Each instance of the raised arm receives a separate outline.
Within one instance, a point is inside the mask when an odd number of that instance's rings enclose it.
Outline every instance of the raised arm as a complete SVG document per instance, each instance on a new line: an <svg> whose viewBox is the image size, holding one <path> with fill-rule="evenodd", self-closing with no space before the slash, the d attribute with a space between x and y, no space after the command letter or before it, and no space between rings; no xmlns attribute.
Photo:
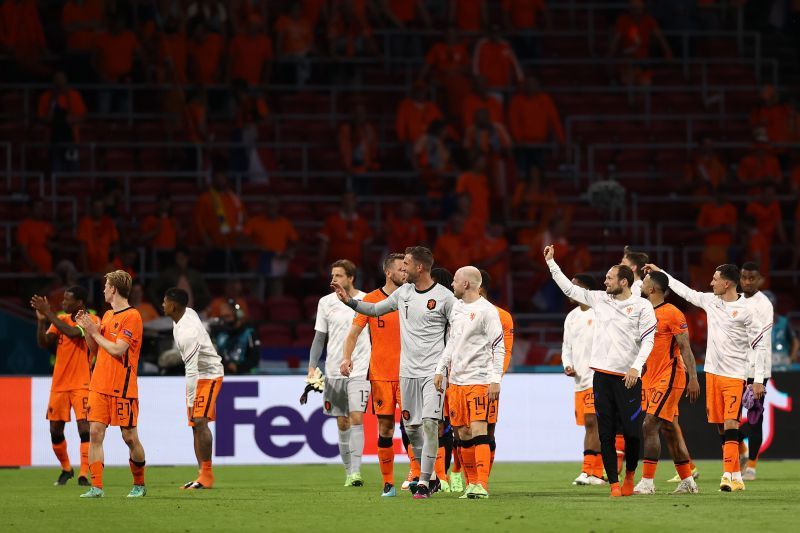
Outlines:
<svg viewBox="0 0 800 533"><path fill-rule="evenodd" d="M72 326L61 320L57 316L52 310L46 297L34 295L31 300L30 304L37 312L39 314L43 315L55 328L68 337L72 338L84 336L84 332L79 325Z"/></svg>
<svg viewBox="0 0 800 533"><path fill-rule="evenodd" d="M382 316L398 309L396 296L398 291L393 292L389 297L375 304L351 298L338 282L332 282L331 286L334 290L341 301L359 313L368 316L375 317Z"/></svg>
<svg viewBox="0 0 800 533"><path fill-rule="evenodd" d="M699 384L697 376L696 363L691 346L688 333L678 333L674 338L679 348L685 366L689 375L689 379L686 390L686 395L692 403L698 399L700 391Z"/></svg>
<svg viewBox="0 0 800 533"><path fill-rule="evenodd" d="M709 299L717 298L712 294L699 292L692 289L673 277L667 272L660 269L657 265L651 264L646 264L644 268L645 273L662 271L669 278L669 289L677 295L688 302L698 307L704 308L709 303Z"/></svg>
<svg viewBox="0 0 800 533"><path fill-rule="evenodd" d="M566 296L578 302L591 307L595 304L590 291L573 284L562 272L560 268L554 259L554 249L553 244L545 247L544 252L544 256L551 273L553 279Z"/></svg>

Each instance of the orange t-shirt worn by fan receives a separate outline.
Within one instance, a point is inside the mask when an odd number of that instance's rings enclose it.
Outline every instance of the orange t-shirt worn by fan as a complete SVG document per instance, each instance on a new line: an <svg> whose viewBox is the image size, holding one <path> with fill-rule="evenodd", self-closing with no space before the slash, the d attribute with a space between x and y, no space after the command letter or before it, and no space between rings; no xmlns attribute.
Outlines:
<svg viewBox="0 0 800 533"><path fill-rule="evenodd" d="M111 246L119 240L119 235L114 220L110 217L105 215L97 219L87 216L82 219L79 225L77 233L77 239L85 244L86 249L88 264L91 271L97 273L103 272L108 265Z"/></svg>
<svg viewBox="0 0 800 533"><path fill-rule="evenodd" d="M99 25L102 24L104 7L102 0L88 0L82 4L70 1L65 4L62 13L62 26L65 28L70 25L76 23L88 23L93 22ZM67 33L67 48L71 50L89 50L93 47L96 31L88 29L79 29Z"/></svg>
<svg viewBox="0 0 800 533"><path fill-rule="evenodd" d="M17 230L17 243L26 250L27 254L40 272L47 273L52 272L53 266L52 255L47 247L48 240L55 235L55 230L52 224L44 220L26 219L19 223Z"/></svg>
<svg viewBox="0 0 800 533"><path fill-rule="evenodd" d="M200 85L210 85L215 83L219 79L220 64L225 45L222 37L218 33L209 32L206 36L205 40L202 44L192 39L188 46L188 56L193 66L193 77L192 81Z"/></svg>
<svg viewBox="0 0 800 533"><path fill-rule="evenodd" d="M312 28L308 21L304 18L296 19L285 15L278 18L274 28L277 38L281 44L282 53L290 55L304 55L310 51L313 44L313 33Z"/></svg>
<svg viewBox="0 0 800 533"><path fill-rule="evenodd" d="M98 51L98 68L100 76L107 82L117 82L131 74L136 53L140 48L140 44L134 33L129 30L125 30L116 35L110 32L99 33L95 41L95 46Z"/></svg>
<svg viewBox="0 0 800 533"><path fill-rule="evenodd" d="M244 227L243 233L252 239L255 244L264 250L279 254L285 252L289 244L298 240L299 236L290 221L284 217L279 217L273 220L262 215L258 215L249 219Z"/></svg>
<svg viewBox="0 0 800 533"><path fill-rule="evenodd" d="M243 79L251 86L259 85L262 80L265 62L274 58L272 44L269 38L263 34L252 36L240 33L231 40L229 53L231 60L231 79Z"/></svg>

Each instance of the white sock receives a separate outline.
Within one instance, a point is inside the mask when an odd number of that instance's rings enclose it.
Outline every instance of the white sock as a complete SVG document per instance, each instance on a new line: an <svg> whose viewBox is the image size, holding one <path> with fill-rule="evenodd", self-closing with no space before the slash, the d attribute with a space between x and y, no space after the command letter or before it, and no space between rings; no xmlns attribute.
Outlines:
<svg viewBox="0 0 800 533"><path fill-rule="evenodd" d="M732 479L735 481L740 482L744 481L742 479L742 475L740 471L738 471L732 473Z"/></svg>
<svg viewBox="0 0 800 533"><path fill-rule="evenodd" d="M431 419L425 419L423 422L423 439L422 456L420 464L421 468L421 473L420 482L426 485L431 478L434 471L434 467L438 450L438 421Z"/></svg>
<svg viewBox="0 0 800 533"><path fill-rule="evenodd" d="M363 425L351 425L349 432L349 439L350 459L351 473L358 473L360 470L364 445L364 429Z"/></svg>
<svg viewBox="0 0 800 533"><path fill-rule="evenodd" d="M351 460L350 441L350 434L351 428L346 430L338 430L340 455L347 475L351 475Z"/></svg>

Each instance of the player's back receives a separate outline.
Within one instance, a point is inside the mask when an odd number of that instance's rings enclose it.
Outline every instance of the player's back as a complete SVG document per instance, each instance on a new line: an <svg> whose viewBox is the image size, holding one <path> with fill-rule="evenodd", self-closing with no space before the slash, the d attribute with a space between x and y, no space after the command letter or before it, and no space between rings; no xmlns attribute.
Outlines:
<svg viewBox="0 0 800 533"><path fill-rule="evenodd" d="M499 306L495 306L498 312L503 330L504 336L504 344L505 352L503 368L503 373L506 372L510 364L512 355L514 338L514 324L512 315L507 311Z"/></svg>
<svg viewBox="0 0 800 533"><path fill-rule="evenodd" d="M676 338L680 333L688 333L688 324L684 315L677 307L667 302L654 307L657 321L657 327L654 339L654 345L646 363L646 371L642 377L643 387L649 388L655 383L659 381L670 383L675 387L682 387L685 382L685 367Z"/></svg>
<svg viewBox="0 0 800 533"><path fill-rule="evenodd" d="M400 376L410 378L433 377L438 359L445 347L445 334L451 308L455 300L453 293L438 283L434 283L428 290L418 291L413 283L407 283L397 290L397 308L400 315L401 348L400 369Z"/></svg>
<svg viewBox="0 0 800 533"><path fill-rule="evenodd" d="M46 333L57 335L56 359L53 371L51 390L57 392L88 388L91 376L90 363L90 356L85 336L70 337L60 332L53 323ZM57 318L70 326L77 326L69 313L60 313ZM99 323L99 318L94 315L89 315L94 322Z"/></svg>
<svg viewBox="0 0 800 533"><path fill-rule="evenodd" d="M101 335L114 344L119 338L128 344L128 349L120 358L116 358L111 355L102 347L98 347L98 356L90 384L90 390L112 396L127 398L138 398L137 370L139 359L143 330L141 316L135 308L130 307L117 312L110 310L105 313L101 322Z"/></svg>
<svg viewBox="0 0 800 533"><path fill-rule="evenodd" d="M394 311L379 317L369 317L360 314L354 319L354 323L362 327L368 324L371 343L371 353L369 369L369 379L377 381L397 381L399 376L400 354L400 327L398 311ZM380 287L364 297L364 301L370 303L377 303L389 297Z"/></svg>

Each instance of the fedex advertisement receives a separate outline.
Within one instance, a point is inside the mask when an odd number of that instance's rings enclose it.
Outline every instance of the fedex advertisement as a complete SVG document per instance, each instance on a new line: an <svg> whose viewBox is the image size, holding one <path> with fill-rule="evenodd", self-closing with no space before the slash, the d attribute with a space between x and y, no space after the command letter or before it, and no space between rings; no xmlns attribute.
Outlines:
<svg viewBox="0 0 800 533"><path fill-rule="evenodd" d="M336 421L322 412L322 394L310 393L307 405L298 404L305 383L302 376L239 376L225 378L217 403L217 420L211 426L214 437L214 464L276 464L339 463ZM575 425L573 381L562 374L510 374L503 379L496 437L498 461L581 461L583 448L583 428ZM0 377L0 398L7 414L0 418L0 433L7 437L0 439L0 466L53 466L56 462L51 446L48 422L45 417L50 389L50 378ZM194 465L195 461L191 428L187 425L184 380L179 377L144 377L139 379L140 403L138 429L149 465ZM800 437L800 424L791 399L800 393L800 374L778 374L767 389L763 451L765 458L800 458L800 449L794 445ZM695 458L719 458L719 447L715 429L705 423L705 402L703 396L696 404L682 401L680 419L689 448ZM104 445L106 465L128 465L128 451L117 428L108 428ZM365 420L365 462L377 462L377 419L368 411ZM79 439L74 421L68 423L65 431L70 455L76 462L79 455ZM405 460L398 423L394 444L398 462Z"/></svg>

